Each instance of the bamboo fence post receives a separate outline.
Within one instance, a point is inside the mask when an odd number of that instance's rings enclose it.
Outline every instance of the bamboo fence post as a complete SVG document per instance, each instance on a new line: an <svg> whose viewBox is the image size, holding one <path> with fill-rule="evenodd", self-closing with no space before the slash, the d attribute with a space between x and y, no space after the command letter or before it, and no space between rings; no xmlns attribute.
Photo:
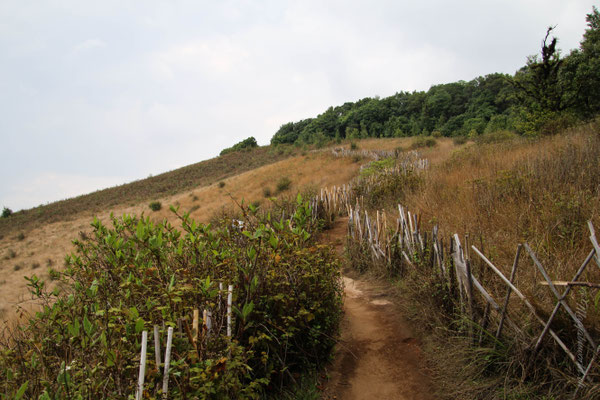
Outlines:
<svg viewBox="0 0 600 400"><path fill-rule="evenodd" d="M525 247L528 252L534 263L540 271L545 279L548 283L551 290L557 299L559 303L571 317L574 321L577 326L581 326L581 328L587 339L594 349L597 347L594 341L591 336L577 317L565 300L564 300L566 296L564 294L561 296L551 280L545 269L541 264L527 243L525 243ZM540 344L542 336L540 336L535 348L537 350ZM547 325L552 321L550 320Z"/></svg>
<svg viewBox="0 0 600 400"><path fill-rule="evenodd" d="M158 374L160 374L161 354L160 346L159 329L158 325L154 325L154 346L155 356L156 368L158 372Z"/></svg>
<svg viewBox="0 0 600 400"><path fill-rule="evenodd" d="M466 259L464 263L466 275L467 275L467 296L469 311L470 318L473 323L475 320L475 314L473 294L473 278L471 272L471 264L469 259ZM472 340L474 337L473 327L472 322L469 326L469 333Z"/></svg>
<svg viewBox="0 0 600 400"><path fill-rule="evenodd" d="M503 305L501 315L496 334L496 339L499 339L502 331L508 305L509 305L510 296L512 291L510 285L507 289L507 293ZM519 244L516 252L513 264L509 281L513 284L515 277L521 250L522 248L522 244Z"/></svg>
<svg viewBox="0 0 600 400"><path fill-rule="evenodd" d="M192 339L194 347L197 347L198 336L199 328L199 310L194 308L193 312L192 331Z"/></svg>
<svg viewBox="0 0 600 400"><path fill-rule="evenodd" d="M233 285L228 285L227 306L227 337L231 338L232 334L231 321L232 323L232 297Z"/></svg>
<svg viewBox="0 0 600 400"><path fill-rule="evenodd" d="M143 391L145 376L145 370L147 354L147 339L148 333L145 329L142 333L141 350L140 365L139 370L138 383L136 393L136 400L141 400L143 397Z"/></svg>
<svg viewBox="0 0 600 400"><path fill-rule="evenodd" d="M168 392L169 370L171 357L171 353L173 334L173 327L169 327L168 329L165 359L164 374L163 378L162 387L162 396L163 400L168 398Z"/></svg>
<svg viewBox="0 0 600 400"><path fill-rule="evenodd" d="M520 290L513 285L502 273L502 272L495 267L475 246L470 246L493 271L506 283L523 302L533 315L541 324L545 325L545 321L538 315L535 308L527 299ZM584 373L585 371L582 365L578 362L573 354L555 332L549 327L548 331L558 344L581 372Z"/></svg>
<svg viewBox="0 0 600 400"><path fill-rule="evenodd" d="M545 325L543 330L538 339L535 346L535 350L537 350L541 344L542 341L545 336L550 328L550 325L553 320L558 312L561 306L560 300L555 306L548 320ZM585 260L580 267L572 280L576 281L583 272L593 257L596 251L592 250L588 255ZM571 292L572 286L568 285L561 297L563 299Z"/></svg>
<svg viewBox="0 0 600 400"><path fill-rule="evenodd" d="M486 330L490 311L491 305L488 301L486 305L483 316L482 315L481 325L480 323L481 329L479 335L478 341L478 345L481 346L483 339L484 331Z"/></svg>

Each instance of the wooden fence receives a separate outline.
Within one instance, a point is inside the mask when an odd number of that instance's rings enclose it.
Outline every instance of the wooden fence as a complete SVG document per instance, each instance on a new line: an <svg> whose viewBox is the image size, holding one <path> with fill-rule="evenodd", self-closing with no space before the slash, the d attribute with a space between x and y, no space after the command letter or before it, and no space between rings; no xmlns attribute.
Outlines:
<svg viewBox="0 0 600 400"><path fill-rule="evenodd" d="M200 353L202 349L207 347L209 338L213 335L219 336L225 330L227 339L232 337L232 310L233 286L228 284L227 291L224 291L223 284L219 283L217 308L213 310L203 309L202 320L200 324L200 309L194 309L190 318L179 318L176 323L178 331L175 335L187 339L192 346ZM167 327L167 337L165 348L164 365L161 359L161 341L160 334L161 328L157 325L153 326L153 341L155 358L156 374L161 375L161 365L163 368L162 377L162 399L168 399L169 374L171 359L171 352L174 334L174 330L172 326ZM140 363L138 377L138 383L136 387L135 399L139 400L143 398L147 358L148 331L144 330L141 337L141 344ZM166 328L163 322L162 332Z"/></svg>
<svg viewBox="0 0 600 400"><path fill-rule="evenodd" d="M313 201L314 215L324 215L332 220L337 215L348 215L348 238L350 246L357 246L371 258L373 262L388 269L392 273L402 273L398 266L414 268L428 268L441 282L448 298L454 299L460 312L471 321L466 329L474 344L481 345L485 334L500 342L516 337L531 341L531 331L535 332L532 343L527 345L535 355L546 340L552 340L570 361L579 375L573 397L576 398L581 389L591 382L590 373L596 365L600 350L599 341L584 324L588 303L584 301L569 301L569 296L578 287L598 289L600 284L578 281L590 263L600 268L600 249L593 224L588 222L591 250L573 277L564 281L553 281L545 268L527 243L519 244L516 249L510 275L506 276L480 249L470 244L468 235L462 240L457 233L445 240L440 236L438 227L434 226L430 233L422 232L420 217L398 204L398 215L389 216L383 211L369 211L365 208L363 199L355 196L351 184L324 190ZM546 319L534 304L539 302L526 296L515 284L518 268L525 252L545 280L536 284L548 287L555 302L552 313ZM561 309L572 323L572 329L553 329L558 313ZM493 273L484 274L484 268L479 269L480 276L475 276L472 267L475 260ZM511 298L516 296L521 305L509 307ZM531 318L539 327L532 330L530 323ZM493 292L484 286L493 283ZM511 335L502 334L506 329L512 330ZM393 173L404 173L401 168ZM577 304L576 310L571 307L573 303Z"/></svg>

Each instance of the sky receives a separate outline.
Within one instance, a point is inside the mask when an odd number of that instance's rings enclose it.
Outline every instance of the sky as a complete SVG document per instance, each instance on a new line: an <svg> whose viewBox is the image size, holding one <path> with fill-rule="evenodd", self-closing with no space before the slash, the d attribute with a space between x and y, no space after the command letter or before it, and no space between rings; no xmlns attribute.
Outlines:
<svg viewBox="0 0 600 400"><path fill-rule="evenodd" d="M466 80L494 72L513 73L526 63L526 56L538 53L548 25L555 25L563 55L579 46L594 1L564 0L467 0L315 1L227 1L180 0L162 1L0 0L0 206L17 211L143 178L217 156L220 151L252 135L264 146L282 124L318 115L330 107L366 97L388 96L400 91L427 90L431 85Z"/></svg>

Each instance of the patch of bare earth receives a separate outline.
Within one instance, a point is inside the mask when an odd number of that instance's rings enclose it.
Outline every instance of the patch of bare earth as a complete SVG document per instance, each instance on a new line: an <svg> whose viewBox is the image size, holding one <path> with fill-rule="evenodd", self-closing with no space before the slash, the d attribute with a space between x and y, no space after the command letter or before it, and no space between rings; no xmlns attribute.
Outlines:
<svg viewBox="0 0 600 400"><path fill-rule="evenodd" d="M324 384L323 399L409 399L422 400L433 399L433 389L422 361L419 341L413 335L407 323L403 320L397 307L388 296L384 285L352 275L351 271L346 271L344 278L345 291L344 306L344 316L341 327L341 338L335 350L334 361L328 369L329 380ZM347 219L343 218L336 221L333 229L325 233L323 241L332 244L340 256L343 256L343 244L345 240Z"/></svg>

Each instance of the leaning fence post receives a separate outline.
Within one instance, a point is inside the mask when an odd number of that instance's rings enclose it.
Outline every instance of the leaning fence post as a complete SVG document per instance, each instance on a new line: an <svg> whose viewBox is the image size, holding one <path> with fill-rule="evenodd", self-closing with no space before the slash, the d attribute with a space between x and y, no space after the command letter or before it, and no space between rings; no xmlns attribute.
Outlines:
<svg viewBox="0 0 600 400"><path fill-rule="evenodd" d="M147 352L147 335L148 333L145 329L142 333L141 352L139 372L138 383L136 394L136 400L141 400L143 396L143 389L144 385L145 371Z"/></svg>
<svg viewBox="0 0 600 400"><path fill-rule="evenodd" d="M167 399L168 395L168 389L169 371L171 355L171 351L173 334L173 327L169 327L168 330L167 343L166 347L164 372L162 390L162 395L163 399Z"/></svg>
<svg viewBox="0 0 600 400"><path fill-rule="evenodd" d="M496 339L499 339L502 331L505 318L512 290L511 286L508 286L504 304L502 308L500 320L496 334ZM522 244L518 244L517 250L513 264L509 280L513 284L515 277L521 250L522 248Z"/></svg>
<svg viewBox="0 0 600 400"><path fill-rule="evenodd" d="M160 374L160 366L161 362L160 347L159 328L158 325L154 325L154 344L155 356L156 368L159 374Z"/></svg>
<svg viewBox="0 0 600 400"><path fill-rule="evenodd" d="M232 297L233 285L229 285L228 287L227 304L227 335L230 339L232 335L231 323L232 319Z"/></svg>
<svg viewBox="0 0 600 400"><path fill-rule="evenodd" d="M198 346L197 345L199 326L199 312L198 308L193 310L192 331L192 339L194 347Z"/></svg>

